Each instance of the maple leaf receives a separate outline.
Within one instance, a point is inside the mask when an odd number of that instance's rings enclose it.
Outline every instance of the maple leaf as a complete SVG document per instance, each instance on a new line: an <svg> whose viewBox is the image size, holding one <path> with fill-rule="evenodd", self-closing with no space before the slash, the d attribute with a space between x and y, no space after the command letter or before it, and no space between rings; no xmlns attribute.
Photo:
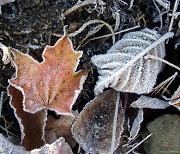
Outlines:
<svg viewBox="0 0 180 154"><path fill-rule="evenodd" d="M9 81L11 85L20 90L23 94L24 98L23 97L24 110L27 112L34 113L46 108L50 110L55 111L59 114L71 114L71 109L76 99L82 88L82 86L87 76L87 72L81 71L75 72L81 56L83 52L77 51L79 52L73 50L71 41L69 40L67 36L62 37L64 38L58 40L54 46L46 46L43 52L43 61L40 63L32 58L32 57L26 54L21 53L14 49L10 48L15 57L15 62L17 66L15 78Z"/></svg>

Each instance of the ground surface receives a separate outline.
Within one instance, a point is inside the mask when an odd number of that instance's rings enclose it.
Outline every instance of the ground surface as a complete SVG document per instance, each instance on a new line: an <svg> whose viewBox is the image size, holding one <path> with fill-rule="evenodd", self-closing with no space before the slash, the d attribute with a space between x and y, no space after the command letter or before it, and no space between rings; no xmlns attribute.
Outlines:
<svg viewBox="0 0 180 154"><path fill-rule="evenodd" d="M162 29L160 26L160 22L158 18L159 13L154 4L153 1L144 0L140 1L134 1L134 5L129 9L130 0L125 4L118 0L104 0L104 4L99 3L102 1L94 0L94 4L93 4L82 7L65 16L62 14L67 10L72 7L77 3L77 0L29 0L17 0L14 2L2 6L2 13L0 16L0 41L4 44L20 50L21 52L29 54L39 61L42 61L41 53L46 45L52 45L64 34L64 25L67 34L71 34L76 31L85 23L91 20L101 20L96 23L88 25L82 32L71 38L75 49L81 50L84 52L78 69L82 69L89 70L89 74L82 91L73 107L74 110L78 109L80 111L82 110L85 104L94 98L94 94L93 89L97 80L98 74L96 68L92 65L90 60L93 55L104 53L112 46L112 37L101 38L94 41L86 42L91 38L105 35L111 33L108 28L104 26L92 36L89 37L83 44L87 42L87 44L79 46L88 33L88 32L93 31L96 26L103 24L101 21L108 23L112 28L118 31L138 25L142 26L138 29L145 27L158 29L159 33L163 34L168 31L170 20L166 13L162 17ZM2 61L0 61L0 86L1 96L3 92L4 94L2 99L3 105L0 122L0 132L6 136L7 136L7 130L20 138L20 133L18 124L11 108L8 104L9 100L7 93L8 79L12 77L15 70L10 64L4 65ZM173 22L173 27L172 31L177 35L166 44L166 55L165 59L174 64L180 66L179 60L180 58L178 42L179 42L180 29L178 29L178 18ZM164 110L145 110L145 119L142 126L142 130L145 129L146 124L161 115L168 113L178 113L178 110L171 108ZM161 73L159 74L157 84L163 81L176 72L178 70L166 65ZM177 88L179 84L179 74L174 81L173 81L164 95L167 97L171 96ZM136 110L130 110L126 113L133 117ZM171 1L170 12L172 12L174 1ZM116 41L122 37L122 33L116 36ZM116 18L120 21L120 25L116 25ZM143 146L140 147L140 152L144 153ZM163 7L159 6L162 12ZM73 149L75 152L77 147ZM159 97L157 93L156 97Z"/></svg>

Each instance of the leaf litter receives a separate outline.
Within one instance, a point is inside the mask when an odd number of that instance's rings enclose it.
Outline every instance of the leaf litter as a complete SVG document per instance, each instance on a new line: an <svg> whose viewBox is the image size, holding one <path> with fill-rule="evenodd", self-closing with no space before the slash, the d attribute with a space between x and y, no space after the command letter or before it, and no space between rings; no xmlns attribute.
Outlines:
<svg viewBox="0 0 180 154"><path fill-rule="evenodd" d="M86 0L88 1L79 2L65 11L60 18L65 20L61 23L70 25L67 29L70 31L71 19L80 29L74 29L68 36L73 38L70 40L65 41L70 47L65 47L61 49L64 51L58 62L57 57L45 52L56 51L56 45L64 39L61 34L55 33L61 31L63 27L56 31L53 24L43 26L43 32L39 41L38 35L39 31L33 30L25 30L21 33L15 32L13 34L24 35L25 39L21 39L21 46L17 40L13 40L14 36L10 34L9 30L5 32L6 36L11 39L8 43L2 39L0 46L3 53L3 63L7 65L10 61L12 66L17 60L21 61L16 68L16 75L23 76L19 78L14 77L9 80L9 86L10 104L13 109L21 130L21 143L28 139L28 145L22 144L28 149L41 148L32 151L35 153L52 153L56 152L65 153L72 153L71 148L79 154L80 147L88 153L94 152L107 153L122 152L118 151L124 143L132 144L128 146L133 148L129 150L125 149L125 153L138 152L139 146L144 142L139 136L140 130L144 129L142 122L147 122L144 118L147 113L142 111L148 109L171 109L175 107L179 110L179 87L169 99L162 100L169 91L178 77L178 73L171 78L167 79L168 84L159 99L158 92L154 95L149 96L154 87L159 80L158 74L163 71L162 63L165 63L179 70L179 67L163 59L165 55L165 46L171 46L164 43L166 39L171 40L170 38L176 39L177 33L174 37L172 32L168 32L167 27L175 33L175 29L176 20L175 16L177 9L178 1L175 2L170 24L168 20L164 22L165 14L169 19L170 7L170 2L156 1L163 9L156 7L153 14L148 14L148 9L142 12L138 12L135 8L135 6L147 5L143 2L131 1L129 4L123 1L117 2ZM75 72L81 57L82 63L86 56L89 60L93 54L92 61L97 67L99 75L92 73L95 69L91 66L89 74L93 76L93 81L88 79L86 84L87 88L89 83L95 84L95 78L99 78L94 90L96 97L88 96L88 101L83 99L84 91L79 96L83 84L87 75L87 71L79 71ZM26 34L34 38L33 41L28 42L28 49L38 50L42 49L42 45L48 44L43 39L48 39L49 44L56 40L54 37L61 37L54 46L47 46L42 55L43 61L39 62L30 56L10 47L7 47L3 44L10 44L12 47L12 42L16 43L16 48L25 47ZM59 86L57 80L56 69L65 68L62 73L61 77L68 80L69 76L65 73L68 67L68 62L73 62L74 68L71 69L72 76L76 78L76 74L81 74L77 81L72 79L67 85ZM71 94L66 96L61 95L60 99L72 98L70 102L66 101L66 108L62 105L53 105L52 100L54 99L59 87L66 91L71 88L69 85L76 85ZM139 27L137 24L141 24L142 20L145 27L155 27L157 22L160 27L153 29L144 28L136 31L125 33L122 37L121 33L126 31L125 26L129 31ZM51 68L47 65L37 71L32 71L38 66L48 63L48 59L53 59L50 64L59 63ZM54 5L59 6L59 2L37 2L35 3L42 6L47 6ZM85 57L82 56L80 51L76 52L72 47L71 40L73 41L73 46L84 49ZM84 19L88 17L86 21L70 17L76 15L76 13L85 15ZM25 98L30 96L33 100L31 108L25 103ZM81 111L79 117L75 116L72 107L77 102L75 108ZM104 30L104 25L110 30L111 34L99 36ZM7 139L3 138L1 146L3 147L4 142L13 149L15 145L12 145ZM28 128L26 117L31 118L30 122L37 121L36 124ZM70 50L75 53L80 54L73 60L72 56L67 54ZM61 151L64 143L64 138L70 145L64 146L65 151ZM107 37L112 36L114 43L117 37L119 41L114 44ZM35 143L32 138L37 135L39 142ZM137 115L133 119L134 111L139 107ZM128 96L128 100L123 99L124 92ZM50 93L42 93L42 91L47 91L49 85ZM148 22L149 15L155 20ZM137 94L135 101L134 99L131 93ZM89 90L92 95L93 87L90 86ZM75 150L77 142L79 145L78 151ZM82 10L87 11L88 15L81 12ZM100 80L104 83L98 87ZM24 9L22 3L19 10ZM160 19L156 20L154 19L159 15ZM33 131L33 136L27 135ZM19 98L11 97L16 94ZM14 2L9 8L12 6L14 12ZM128 13L133 11L133 16ZM54 19L53 15L48 20ZM150 22L156 24L150 26ZM79 104L79 100L85 105ZM93 13L95 18L90 17ZM27 91L22 92L24 87ZM35 38L33 32L37 33ZM161 88L164 88L164 81ZM97 63L93 61L97 58ZM20 87L20 82L24 83ZM35 133L40 129L40 133ZM129 12L125 11L128 7ZM41 23L50 23L45 21ZM93 25L96 20L96 26ZM89 99L93 100L88 103ZM19 0L15 2L19 4ZM5 13L6 18L8 13ZM63 61L63 58L68 60ZM51 30L44 33L44 31ZM91 38L93 34L95 37ZM37 81L41 78L43 80ZM152 135L150 134L146 139ZM109 51L106 47L110 48ZM29 80L30 82L24 82ZM47 80L49 84L46 84ZM122 142L126 138L127 140ZM148 2L150 4L154 3Z"/></svg>

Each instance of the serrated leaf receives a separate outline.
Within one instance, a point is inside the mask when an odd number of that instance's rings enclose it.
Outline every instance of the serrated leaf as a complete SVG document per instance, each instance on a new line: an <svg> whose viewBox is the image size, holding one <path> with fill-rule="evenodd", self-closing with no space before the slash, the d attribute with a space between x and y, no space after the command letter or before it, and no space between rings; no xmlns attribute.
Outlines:
<svg viewBox="0 0 180 154"><path fill-rule="evenodd" d="M142 95L138 100L133 102L131 105L131 107L136 108L141 108L139 109L143 108L158 109L164 109L170 106L167 101L164 101L157 98L154 98Z"/></svg>
<svg viewBox="0 0 180 154"><path fill-rule="evenodd" d="M80 58L83 52L77 52L73 50L71 42L66 36L58 40L54 46L46 46L43 53L43 62L40 63L28 55L27 54L23 54L16 50L12 49L11 50L15 57L15 62L17 66L16 74L15 78L10 80L10 84L18 89L22 92L24 97L23 102L24 110L31 113L34 113L44 109L48 109L56 112L59 114L71 114L71 110L72 106L77 98L77 97L81 90L86 77L87 73L82 71L75 72L77 66L79 62L79 58Z"/></svg>
<svg viewBox="0 0 180 154"><path fill-rule="evenodd" d="M112 133L114 124L113 123L115 114L115 110L118 94L117 92L113 90L109 90L100 95L91 102L87 104L77 119L74 123L72 129L72 133L75 139L80 145L87 153L110 153L111 149ZM115 137L113 149L114 150L118 147L120 140L121 134L123 130L123 126L124 120L123 112L121 108L121 104L117 107L119 108L119 112L117 114L117 127L115 133Z"/></svg>
<svg viewBox="0 0 180 154"><path fill-rule="evenodd" d="M171 98L171 101L170 99L169 104L174 106L175 107L180 111L180 85L177 90L176 90Z"/></svg>
<svg viewBox="0 0 180 154"><path fill-rule="evenodd" d="M20 127L21 133L21 142L24 147L28 150L31 150L35 148L38 148L45 144L44 137L44 129L47 117L47 111L45 110L40 111L34 114L25 112L23 109L23 103L22 105L23 97L23 96L21 92L12 86L10 85L8 88L8 93L10 96L11 97L10 102L11 107L14 109L14 113L18 121Z"/></svg>
<svg viewBox="0 0 180 154"><path fill-rule="evenodd" d="M153 59L144 58L148 55L152 55L161 58L165 57L165 52L164 41L168 38L173 36L173 33L166 33L164 36L160 37L156 31L145 28L140 31L134 32L130 32L126 34L108 50L106 54L96 55L92 57L92 63L97 66L98 72L100 74L98 82L97 82L94 90L96 95L102 92L104 88L110 87L118 91L134 93L140 94L145 93L149 93L152 89L156 82L157 76L161 69L161 62Z"/></svg>

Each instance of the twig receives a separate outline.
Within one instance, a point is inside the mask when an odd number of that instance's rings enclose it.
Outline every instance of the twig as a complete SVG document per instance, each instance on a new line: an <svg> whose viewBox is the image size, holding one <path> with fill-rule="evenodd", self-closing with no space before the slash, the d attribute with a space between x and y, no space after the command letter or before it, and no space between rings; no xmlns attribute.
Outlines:
<svg viewBox="0 0 180 154"><path fill-rule="evenodd" d="M129 154L130 153L136 148L140 145L150 137L153 135L151 134L149 135L140 142L127 152L124 154Z"/></svg>
<svg viewBox="0 0 180 154"><path fill-rule="evenodd" d="M177 66L161 58L151 55L149 55L145 56L146 59L150 59L148 58L153 59L154 59L162 62L178 70L179 72L180 70L180 68Z"/></svg>
<svg viewBox="0 0 180 154"><path fill-rule="evenodd" d="M85 0L85 1L78 3L69 9L64 12L64 16L66 16L80 8L87 5L94 4L94 0Z"/></svg>
<svg viewBox="0 0 180 154"><path fill-rule="evenodd" d="M153 88L151 96L152 95L157 95L155 94L159 93L160 90L165 86L166 86L165 89L166 90L170 84L171 84L178 74L176 71L174 74L162 82L154 88ZM161 96L162 96L164 92L164 90L162 94L161 92Z"/></svg>
<svg viewBox="0 0 180 154"><path fill-rule="evenodd" d="M178 6L180 0L176 0L173 8L173 12L172 15L171 20L168 31L171 31L172 29L173 24L175 17L175 16Z"/></svg>
<svg viewBox="0 0 180 154"><path fill-rule="evenodd" d="M90 42L91 41L103 38L110 37L110 36L119 34L125 32L135 29L141 27L139 25L131 28L128 28L124 30L117 32L116 32L112 34L108 34L97 37L95 37L91 39L90 39L85 43L81 46L83 46Z"/></svg>
<svg viewBox="0 0 180 154"><path fill-rule="evenodd" d="M110 36L112 36L113 44L115 43L115 39L114 32L112 28L109 24L102 20L96 19L95 20L91 20L83 24L78 30L74 32L69 34L68 36L71 37L73 37L77 35L83 31L86 27L92 24L100 23L105 25L111 32L112 35Z"/></svg>

